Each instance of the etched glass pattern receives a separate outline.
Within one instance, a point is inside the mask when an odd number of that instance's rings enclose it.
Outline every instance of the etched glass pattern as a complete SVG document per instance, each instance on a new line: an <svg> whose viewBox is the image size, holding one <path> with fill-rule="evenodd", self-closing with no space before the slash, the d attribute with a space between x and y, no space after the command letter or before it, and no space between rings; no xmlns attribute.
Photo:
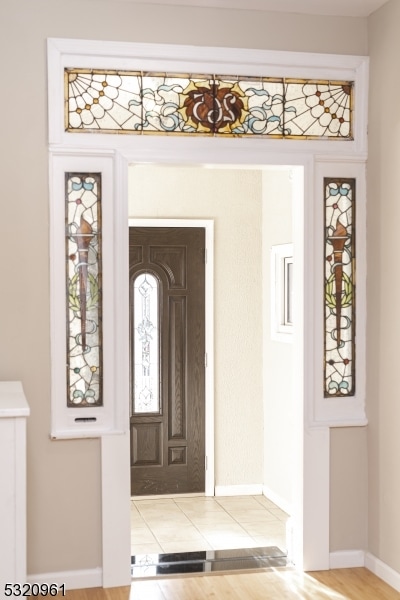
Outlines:
<svg viewBox="0 0 400 600"><path fill-rule="evenodd" d="M158 281L152 273L142 273L133 280L133 300L134 354L134 384L133 413L160 413L159 392L159 329L158 308L159 294Z"/></svg>
<svg viewBox="0 0 400 600"><path fill-rule="evenodd" d="M355 179L330 179L326 178L324 182L325 204L325 388L324 392L325 397L336 396L353 396L355 392L355 244L354 224L355 220Z"/></svg>
<svg viewBox="0 0 400 600"><path fill-rule="evenodd" d="M256 136L276 138L321 139L352 139L352 112L353 82L259 77L177 74L75 69L65 69L65 129L70 132L89 131L121 133L186 134L245 136Z"/></svg>
<svg viewBox="0 0 400 600"><path fill-rule="evenodd" d="M76 407L99 406L103 405L102 390L102 315L101 256L101 174L66 173L66 268L67 302L67 405Z"/></svg>

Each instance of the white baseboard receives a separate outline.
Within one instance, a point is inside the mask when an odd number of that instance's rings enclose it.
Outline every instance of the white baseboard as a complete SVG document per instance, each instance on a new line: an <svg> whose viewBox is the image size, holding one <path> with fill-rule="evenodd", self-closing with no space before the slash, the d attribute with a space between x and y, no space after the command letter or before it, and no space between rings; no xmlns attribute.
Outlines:
<svg viewBox="0 0 400 600"><path fill-rule="evenodd" d="M329 558L329 563L330 569L339 569L346 568L365 567L365 552L362 550L342 550L344 551L331 552Z"/></svg>
<svg viewBox="0 0 400 600"><path fill-rule="evenodd" d="M215 496L229 496L252 495L262 495L262 484L250 484L248 485L239 485L219 486L215 485Z"/></svg>
<svg viewBox="0 0 400 600"><path fill-rule="evenodd" d="M264 485L262 488L262 494L270 500L285 512L290 515L292 515L292 506L290 502L283 498L271 489Z"/></svg>
<svg viewBox="0 0 400 600"><path fill-rule="evenodd" d="M369 553L365 553L365 567L396 590L400 592L400 573L396 571L389 566L373 555Z"/></svg>
<svg viewBox="0 0 400 600"><path fill-rule="evenodd" d="M36 583L41 584L46 583L50 584L55 583L59 586L65 584L65 591L73 589L80 589L96 587L102 587L102 568L96 568L94 569L71 571L55 572L43 574L38 574L28 575L27 579L28 583Z"/></svg>

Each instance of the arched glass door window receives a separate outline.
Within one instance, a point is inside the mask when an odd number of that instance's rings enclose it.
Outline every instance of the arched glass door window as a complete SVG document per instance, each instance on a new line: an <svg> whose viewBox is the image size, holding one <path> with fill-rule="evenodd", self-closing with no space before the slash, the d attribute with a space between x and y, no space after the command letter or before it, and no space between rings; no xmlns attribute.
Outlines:
<svg viewBox="0 0 400 600"><path fill-rule="evenodd" d="M160 413L159 385L160 379L159 354L159 317L158 313L159 297L159 286L157 278L151 273L147 272L138 275L133 281L133 351L131 355L134 361L133 368L133 413Z"/></svg>

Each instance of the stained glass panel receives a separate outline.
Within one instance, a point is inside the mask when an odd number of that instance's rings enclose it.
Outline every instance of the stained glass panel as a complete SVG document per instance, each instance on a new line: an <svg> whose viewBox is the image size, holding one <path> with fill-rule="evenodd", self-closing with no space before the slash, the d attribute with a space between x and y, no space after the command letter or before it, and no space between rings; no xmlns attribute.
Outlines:
<svg viewBox="0 0 400 600"><path fill-rule="evenodd" d="M241 78L235 79L225 78L218 81L218 86L215 93L216 110L219 117L220 125L216 132L238 135L252 135L283 136L283 81L279 79L260 79Z"/></svg>
<svg viewBox="0 0 400 600"><path fill-rule="evenodd" d="M142 273L133 280L133 297L134 313L133 317L134 339L134 360L133 377L134 381L133 402L133 413L160 413L159 390L160 379L159 364L159 329L158 308L159 294L158 281L152 273Z"/></svg>
<svg viewBox="0 0 400 600"><path fill-rule="evenodd" d="M348 82L306 81L295 81L285 80L285 131L287 136L328 137L336 137L351 138L352 83Z"/></svg>
<svg viewBox="0 0 400 600"><path fill-rule="evenodd" d="M355 179L333 179L325 178L324 183L325 207L325 365L325 396L352 396L355 392L355 273L354 269L355 259L355 235L354 231L355 213Z"/></svg>
<svg viewBox="0 0 400 600"><path fill-rule="evenodd" d="M68 104L66 111L66 130L73 130L118 131L123 130L134 132L141 128L142 120L141 78L140 74L135 72L97 71L75 70L65 70L65 82Z"/></svg>
<svg viewBox="0 0 400 600"><path fill-rule="evenodd" d="M66 268L67 300L67 406L102 406L102 297L101 274L101 174L66 173Z"/></svg>
<svg viewBox="0 0 400 600"><path fill-rule="evenodd" d="M237 136L255 136L306 139L311 138L352 139L352 113L353 81L314 81L303 79L236 77L211 74L204 75L73 69L65 69L66 119L66 131L92 131L136 133L226 135Z"/></svg>

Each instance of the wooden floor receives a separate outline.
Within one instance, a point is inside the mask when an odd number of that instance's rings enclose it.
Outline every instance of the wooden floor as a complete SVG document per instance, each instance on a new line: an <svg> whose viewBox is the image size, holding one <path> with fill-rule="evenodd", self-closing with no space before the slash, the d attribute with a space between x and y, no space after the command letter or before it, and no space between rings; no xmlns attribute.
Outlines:
<svg viewBox="0 0 400 600"><path fill-rule="evenodd" d="M299 600L303 599L312 600L400 600L400 594L364 568L354 568L308 573L301 573L288 569L259 572L177 577L133 582L131 587L105 589L95 588L87 590L78 590L67 592L65 597L69 600L214 600Z"/></svg>

